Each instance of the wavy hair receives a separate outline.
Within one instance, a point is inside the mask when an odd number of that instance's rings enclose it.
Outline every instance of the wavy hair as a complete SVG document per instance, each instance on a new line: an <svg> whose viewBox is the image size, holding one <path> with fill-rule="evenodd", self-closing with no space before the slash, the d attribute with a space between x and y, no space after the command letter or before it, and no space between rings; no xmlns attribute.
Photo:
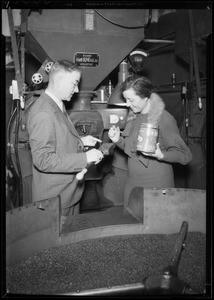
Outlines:
<svg viewBox="0 0 214 300"><path fill-rule="evenodd" d="M126 79L123 83L122 81L120 88L121 88L121 92L123 92L129 89L133 89L137 95L143 98L147 97L151 97L150 96L153 91L153 86L151 82L148 78L140 76L137 74L127 77Z"/></svg>

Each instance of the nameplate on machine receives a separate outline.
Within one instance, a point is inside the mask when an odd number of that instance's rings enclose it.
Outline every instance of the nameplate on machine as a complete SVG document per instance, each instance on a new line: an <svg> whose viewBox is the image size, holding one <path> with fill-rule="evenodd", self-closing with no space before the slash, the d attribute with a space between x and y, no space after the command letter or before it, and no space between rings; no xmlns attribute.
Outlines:
<svg viewBox="0 0 214 300"><path fill-rule="evenodd" d="M75 64L81 67L97 67L99 64L99 54L95 53L90 53L80 52L76 52L74 56L74 60Z"/></svg>

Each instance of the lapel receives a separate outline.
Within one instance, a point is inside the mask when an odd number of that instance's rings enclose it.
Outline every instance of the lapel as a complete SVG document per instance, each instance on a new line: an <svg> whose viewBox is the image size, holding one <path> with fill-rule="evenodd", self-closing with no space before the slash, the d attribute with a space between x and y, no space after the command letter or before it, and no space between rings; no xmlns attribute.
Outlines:
<svg viewBox="0 0 214 300"><path fill-rule="evenodd" d="M144 116L142 114L138 114L135 118L133 118L128 122L127 123L125 128L122 134L127 140L125 148L125 153L130 157L132 157L133 153L136 153L137 151L137 147L136 143L137 141L137 137L140 125ZM148 167L149 162L150 158L141 154L139 157L139 161L146 167Z"/></svg>
<svg viewBox="0 0 214 300"><path fill-rule="evenodd" d="M61 114L70 132L74 135L79 139L80 139L80 137L73 124L69 116L66 111L64 112L61 111L59 107L60 112L56 112L60 114Z"/></svg>
<svg viewBox="0 0 214 300"><path fill-rule="evenodd" d="M63 121L66 125L70 132L80 140L82 140L81 139L73 124L68 115L66 111L63 113L59 107L51 97L45 93L47 100L53 110L55 114L59 116L60 119L63 119Z"/></svg>

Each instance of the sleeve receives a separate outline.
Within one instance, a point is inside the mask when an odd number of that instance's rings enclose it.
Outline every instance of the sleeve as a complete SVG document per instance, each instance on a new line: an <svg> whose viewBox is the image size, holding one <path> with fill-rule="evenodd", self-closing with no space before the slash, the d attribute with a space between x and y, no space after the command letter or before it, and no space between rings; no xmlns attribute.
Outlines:
<svg viewBox="0 0 214 300"><path fill-rule="evenodd" d="M53 116L46 112L42 112L35 114L32 118L28 119L28 123L29 141L30 144L33 162L36 168L42 172L57 173L69 173L78 172L82 170L87 164L87 159L85 153L68 153L70 154L62 153L57 153L56 148L56 136L55 127L54 123Z"/></svg>
<svg viewBox="0 0 214 300"><path fill-rule="evenodd" d="M164 124L161 130L162 132L162 136L164 149L161 149L165 157L161 160L168 162L173 163L179 163L183 165L186 165L191 162L192 158L192 154L189 148L181 137L177 125L176 120L172 117Z"/></svg>
<svg viewBox="0 0 214 300"><path fill-rule="evenodd" d="M124 137L121 136L119 140L116 144L116 146L122 150L126 149L125 148L125 141Z"/></svg>

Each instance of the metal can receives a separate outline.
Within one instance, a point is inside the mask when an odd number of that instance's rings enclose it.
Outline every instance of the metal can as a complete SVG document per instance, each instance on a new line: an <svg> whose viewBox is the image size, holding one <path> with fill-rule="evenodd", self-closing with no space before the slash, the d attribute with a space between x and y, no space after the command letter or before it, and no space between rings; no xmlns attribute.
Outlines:
<svg viewBox="0 0 214 300"><path fill-rule="evenodd" d="M137 139L137 150L142 152L149 153L155 153L156 149L156 145L157 143L159 130L158 126L156 126L152 124L146 123L142 123L140 126L140 127Z"/></svg>

